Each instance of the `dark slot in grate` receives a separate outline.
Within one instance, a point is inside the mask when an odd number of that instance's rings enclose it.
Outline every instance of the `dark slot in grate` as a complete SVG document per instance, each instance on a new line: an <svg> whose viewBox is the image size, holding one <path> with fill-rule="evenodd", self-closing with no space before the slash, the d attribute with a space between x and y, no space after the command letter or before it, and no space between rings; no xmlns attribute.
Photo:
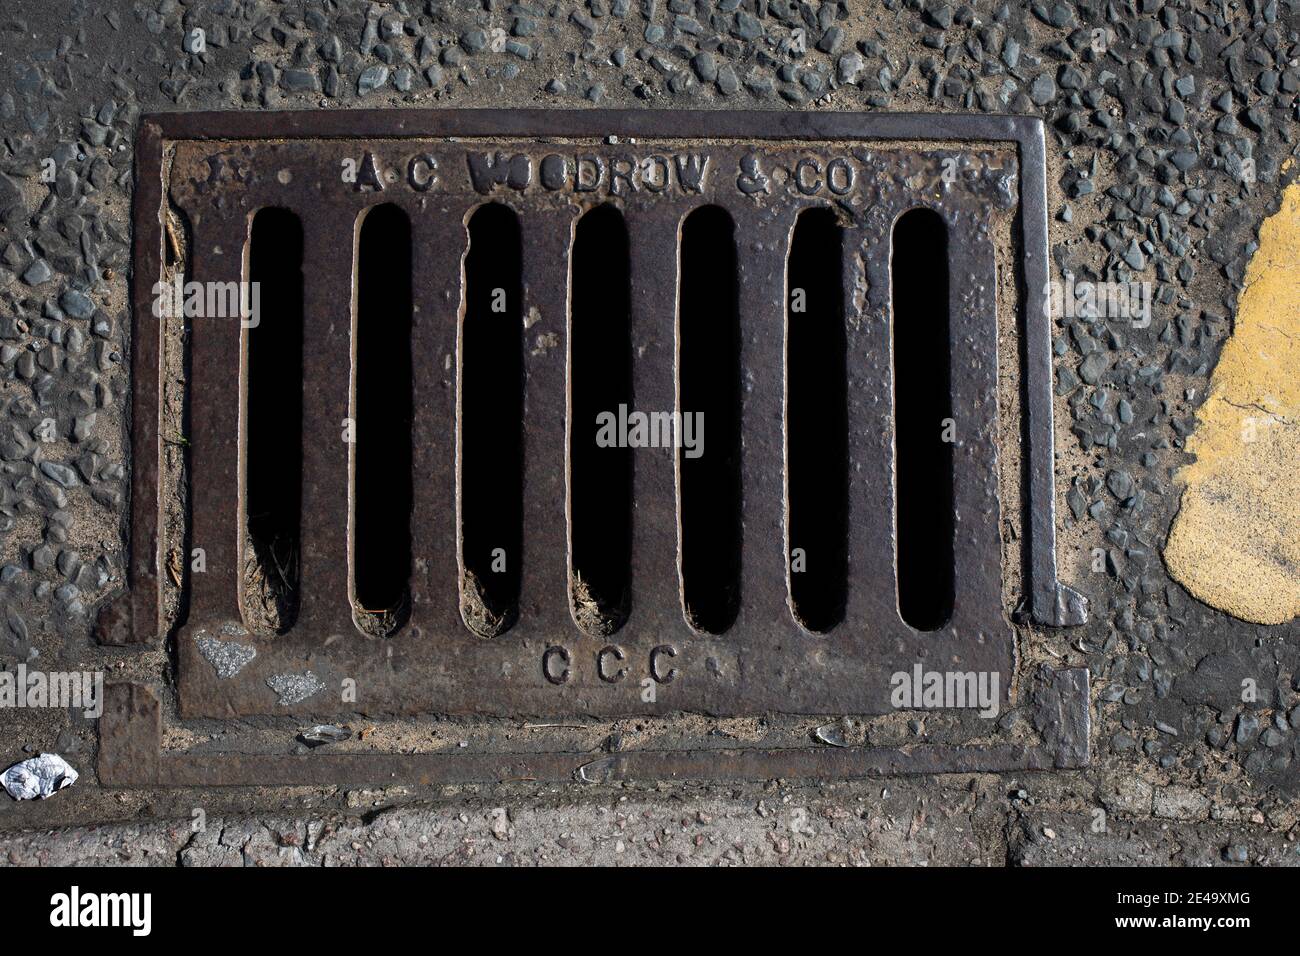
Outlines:
<svg viewBox="0 0 1300 956"><path fill-rule="evenodd" d="M256 631L282 632L293 625L297 609L302 468L303 358L303 327L302 228L297 216L285 209L261 209L253 219L248 248L249 280L259 285L256 320L245 332L246 391L243 404L245 453L244 499L248 542L245 552L244 619Z"/></svg>
<svg viewBox="0 0 1300 956"><path fill-rule="evenodd" d="M671 423L678 436L680 557L683 599L688 622L693 628L716 635L727 631L738 614L741 552L740 339L734 224L726 211L714 205L692 211L682 224L679 269L677 417Z"/></svg>
<svg viewBox="0 0 1300 956"><path fill-rule="evenodd" d="M893 344L898 605L902 619L917 630L934 631L952 619L954 596L953 446L957 439L951 392L948 244L945 222L931 210L919 209L906 212L894 226L891 251L891 311Z"/></svg>
<svg viewBox="0 0 1300 956"><path fill-rule="evenodd" d="M509 208L493 202L476 210L468 222L469 244L464 263L464 310L461 332L460 366L459 493L463 575L460 583L462 612L467 627L485 638L504 632L517 618L522 557L521 534L522 317L521 244L518 216Z"/></svg>
<svg viewBox="0 0 1300 956"><path fill-rule="evenodd" d="M843 618L847 593L848 444L846 344L843 275L843 229L830 209L809 209L799 215L793 232L787 264L786 375L786 470L791 604L797 620L810 631L827 632Z"/></svg>
<svg viewBox="0 0 1300 956"><path fill-rule="evenodd" d="M372 633L389 633L402 623L407 608L411 558L413 376L412 349L412 274L411 227L405 211L385 203L365 212L357 235L356 306L353 334L355 344L353 421L344 425L353 429L353 538L352 542L353 600L359 625Z"/></svg>
<svg viewBox="0 0 1300 956"><path fill-rule="evenodd" d="M1083 600L1055 579L1050 323L1036 299L1046 280L1045 168L1040 124L1008 117L384 111L357 114L185 115L146 118L137 155L131 591L100 614L101 642L148 644L175 633L175 705L141 684L112 691L100 763L108 781L187 783L515 779L818 775L1071 766L1086 761L1087 677L1081 670L1036 673L1017 663L1013 612L1058 626L1083 620ZM840 737L898 706L890 690L916 667L997 676L996 704L1033 705L1035 717L1005 730L957 719L951 739L891 748ZM345 720L360 713L375 721L447 715L466 722L465 750L280 755L241 736L306 718ZM276 312L293 316L280 346L226 319L194 318L186 338L152 320L150 289L164 268L205 284L266 280ZM243 537L267 537L259 498L272 487L278 522L297 514L296 612L269 629L252 627L244 587ZM680 748L590 757L568 738L531 736L563 719L659 716ZM245 719L215 752L161 751L162 721ZM301 435L275 447L257 431L278 391L297 388ZM760 716L789 736L750 741L700 730L702 719ZM159 549L203 548L207 567L176 586L160 574ZM593 445L597 415L621 409L650 416L638 441L621 422L612 447ZM916 540L948 557L944 588L914 581ZM161 359L182 355L191 420L178 420ZM194 228L164 266L163 196ZM264 242L272 207L299 218L302 242ZM936 417L952 419L960 453L908 443L932 433ZM689 456L680 416L703 413L703 455ZM161 435L185 430L189 469L161 453ZM947 292L935 278L938 233L912 235L925 222L942 230ZM176 529L176 486L189 494L189 517ZM1009 434L1025 440L1007 459L998 455ZM282 364L290 384L270 378L265 363ZM295 446L301 457L282 470L273 465ZM290 288L301 274L301 322Z"/></svg>
<svg viewBox="0 0 1300 956"><path fill-rule="evenodd" d="M571 260L569 346L570 417L569 424L569 507L573 616L580 628L594 636L612 634L624 623L630 610L632 449L620 440L618 421L633 409L628 233L620 211L605 204L586 213L577 222Z"/></svg>

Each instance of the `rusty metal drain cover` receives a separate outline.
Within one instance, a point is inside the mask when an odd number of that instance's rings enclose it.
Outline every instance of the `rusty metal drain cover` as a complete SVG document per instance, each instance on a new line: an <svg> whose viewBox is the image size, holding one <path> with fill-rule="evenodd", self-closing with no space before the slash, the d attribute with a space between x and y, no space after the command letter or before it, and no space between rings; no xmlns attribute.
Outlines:
<svg viewBox="0 0 1300 956"><path fill-rule="evenodd" d="M1018 672L1013 613L1053 626L1083 621L1083 599L1056 581L1044 140L1039 120L1020 117L853 114L396 110L310 113L171 114L146 117L136 144L131 555L129 591L100 614L101 642L148 647L174 639L173 669L155 685L112 686L101 730L101 772L107 784L238 784L704 776L812 776L1077 765L1087 762L1087 672ZM700 206L720 206L734 224L739 363L739 549L734 620L717 634L695 627L682 610L680 458L660 447L635 447L630 482L629 613L610 634L576 624L568 524L570 254L579 217L608 203L626 222L631 391L637 408L678 411L681 223ZM247 282L250 222L267 207L293 212L302 231L301 494L294 620L274 634L248 620L245 494L248 420L262 413L247 392L246 315L159 320L157 291L174 281L211 291ZM486 202L514 209L519 223L522 363L519 594L508 625L487 636L468 619L458 477L467 221ZM796 218L814 208L829 208L841 223L846 445L845 588L837 624L812 634L791 614L785 480L787 257ZM948 231L949 341L952 427L952 613L924 634L903 622L898 603L889 238L897 220L916 206L934 210ZM382 203L401 209L410 228L410 572L400 609L378 623L358 607L350 531L354 502L356 238L365 211ZM941 736L874 745L899 706L900 674L912 689L992 676L993 713L1023 707L1031 718L995 732L964 703L907 697L904 708L939 706L956 716ZM393 733L298 753L294 730L308 720L344 723L359 716L395 727ZM467 747L400 744L415 720L470 719ZM589 735L618 737L627 720L655 721L655 739L594 760ZM210 738L174 751L162 745L163 720Z"/></svg>

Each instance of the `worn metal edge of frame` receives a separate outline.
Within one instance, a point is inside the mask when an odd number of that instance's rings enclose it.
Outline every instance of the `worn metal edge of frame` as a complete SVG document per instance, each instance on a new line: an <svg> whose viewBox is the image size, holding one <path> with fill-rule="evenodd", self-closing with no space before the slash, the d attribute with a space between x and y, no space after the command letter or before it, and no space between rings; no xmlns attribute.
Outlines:
<svg viewBox="0 0 1300 956"><path fill-rule="evenodd" d="M1082 769L1090 763L1089 671L1085 668L1056 669L1040 667L1030 696L1032 721L1040 736L1039 744L995 743L885 747L821 747L688 750L635 750L596 757L575 752L493 753L191 755L161 750L161 702L153 689L143 684L120 682L106 686L105 711L100 723L99 777L105 787L312 786L408 783L424 785L517 782L603 784L665 781L799 779L845 780L909 775Z"/></svg>

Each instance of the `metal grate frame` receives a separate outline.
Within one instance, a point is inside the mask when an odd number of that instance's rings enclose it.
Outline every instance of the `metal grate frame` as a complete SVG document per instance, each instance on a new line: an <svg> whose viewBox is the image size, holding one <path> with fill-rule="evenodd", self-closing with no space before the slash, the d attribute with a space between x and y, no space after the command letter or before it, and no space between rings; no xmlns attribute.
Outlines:
<svg viewBox="0 0 1300 956"><path fill-rule="evenodd" d="M1025 604L1034 622L1057 626L1082 623L1086 604L1056 577L1050 320L1036 293L1048 284L1045 153L1041 121L1030 117L618 111L391 110L306 113L198 113L146 116L136 148L130 589L102 611L97 633L101 643L149 648L164 640L160 539L161 328L150 307L162 264L164 201L176 202L190 220L192 279L239 281L251 213L281 205L301 216L305 238L302 613L288 634L262 639L244 633L239 613L239 323L194 323L191 330L191 538L207 550L207 570L188 579L189 614L175 633L175 713L180 720L269 716L335 718L341 714L577 718L635 715L879 714L888 711L888 675L914 666L1015 673L1015 640L1004 598L997 456L998 289L991 215L1014 215L1020 249L1022 470ZM611 199L623 209L631 241L633 389L638 407L673 409L677 237L683 215L704 203L722 204L736 220L743 374L748 372L742 410L743 537L740 617L725 635L694 634L683 620L678 590L676 492L671 452L638 448L633 489L632 619L610 638L583 636L569 616L565 482L567 260L574 221L586 207ZM107 784L234 784L549 779L810 776L1081 765L1087 762L1087 671L1071 669L1003 681L1003 702L1031 706L1036 740L888 748L680 749L632 752L598 760L572 753L194 755L161 751L161 726L171 687L111 685L101 729L101 774ZM485 200L521 209L525 311L530 312L525 367L523 585L519 623L492 640L472 635L460 621L455 516L455 363L465 217ZM414 572L410 620L392 637L365 636L353 626L347 583L348 448L336 438L350 401L352 230L340 229L366 207L387 201L406 209L412 223L415 272ZM800 209L836 203L848 213L844 278L849 327L849 595L845 620L826 636L802 632L787 608L783 486L784 263L791 228ZM891 222L914 205L932 205L949 227L954 411L968 440L955 460L957 612L942 631L918 635L899 620L894 601L888 255ZM617 171L620 156L674 156L673 149L708 158L701 186L575 194L542 157L589 154ZM274 679L308 675L326 689L349 677L359 686L356 705L333 704L324 690L286 703ZM772 178L760 193L748 173L791 169L805 155L816 158L820 191L810 197ZM200 637L235 642L257 651L235 674L224 674L199 650ZM529 172L499 159L486 181L466 175L465 154L530 156ZM824 174L835 157L852 156L856 188L838 194ZM347 157L362 159L363 182L353 189L326 178ZM938 173L952 157L973 172L944 187ZM653 702L635 692L644 675L658 684Z"/></svg>

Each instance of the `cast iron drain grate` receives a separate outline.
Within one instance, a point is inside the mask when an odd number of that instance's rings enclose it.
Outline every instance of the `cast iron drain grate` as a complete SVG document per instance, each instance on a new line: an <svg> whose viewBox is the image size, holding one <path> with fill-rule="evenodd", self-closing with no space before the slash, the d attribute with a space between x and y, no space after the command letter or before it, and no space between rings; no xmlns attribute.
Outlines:
<svg viewBox="0 0 1300 956"><path fill-rule="evenodd" d="M353 113L171 114L145 118L137 146L130 591L100 614L103 643L153 646L174 630L174 673L166 684L111 686L101 729L101 772L107 784L236 784L708 776L814 776L1079 765L1087 761L1087 671L1017 671L1013 612L1053 626L1083 621L1083 599L1056 581L1049 318L1039 304L1048 279L1044 142L1036 118L854 114L397 110ZM541 735L496 733L455 752L397 752L359 741L295 754L292 729L305 719L347 719L397 721L434 714L537 729ZM954 717L943 735L872 747L872 723L895 713L900 673L969 688L972 700L934 699ZM282 426L298 473L280 483L295 524L289 547L256 547L249 475L268 483L266 421ZM661 744L598 759L544 733L557 720L594 730L624 717L664 720ZM573 415L622 398L615 431L631 449L613 470L573 450L587 433ZM679 446L693 404L707 409L703 460L629 436L627 410L650 413ZM825 370L787 351L811 324L792 303L800 292L834 313ZM896 401L928 402L947 448L914 453ZM231 720L224 742L162 750L163 709L186 727ZM269 279L269 302L219 317L221 301L248 280ZM970 711L978 681L1001 711L1023 706L1032 719L988 724ZM169 324L157 316L160 291L207 296ZM297 312L301 339L272 361L269 331ZM802 591L801 533L817 564L841 569ZM933 219L903 256L897 227L919 208ZM717 720L762 717L783 732L719 733ZM603 365L578 349L584 335L627 351ZM582 480L614 508L607 522L572 493ZM891 336L909 308L937 334ZM289 229L258 234L261 210L285 210ZM925 258L912 280L894 285L906 256ZM399 453L378 458L364 436L381 434ZM281 580L269 603L249 569ZM820 439L800 443L799 424L820 417ZM930 560L935 578L900 579ZM916 505L913 487L947 489ZM930 289L905 309L900 295ZM601 232L582 226L599 209Z"/></svg>

